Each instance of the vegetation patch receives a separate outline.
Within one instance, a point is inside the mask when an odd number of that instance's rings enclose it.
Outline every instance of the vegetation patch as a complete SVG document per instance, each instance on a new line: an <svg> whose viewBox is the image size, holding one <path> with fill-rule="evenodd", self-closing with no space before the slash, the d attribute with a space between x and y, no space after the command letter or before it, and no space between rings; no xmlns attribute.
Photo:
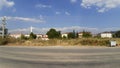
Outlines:
<svg viewBox="0 0 120 68"><path fill-rule="evenodd" d="M109 46L110 44L110 40L106 39L83 39L79 42L83 45L87 45L98 46Z"/></svg>
<svg viewBox="0 0 120 68"><path fill-rule="evenodd" d="M0 45L5 45L9 42L7 41L9 40L5 39L0 38Z"/></svg>

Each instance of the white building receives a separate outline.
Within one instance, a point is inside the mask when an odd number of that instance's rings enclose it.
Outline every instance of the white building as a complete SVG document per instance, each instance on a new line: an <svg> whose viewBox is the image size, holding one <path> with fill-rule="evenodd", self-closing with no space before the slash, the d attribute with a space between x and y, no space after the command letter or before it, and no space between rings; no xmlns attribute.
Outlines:
<svg viewBox="0 0 120 68"><path fill-rule="evenodd" d="M112 33L108 32L105 32L101 33L101 38L112 38Z"/></svg>
<svg viewBox="0 0 120 68"><path fill-rule="evenodd" d="M27 34L24 34L25 37L29 37L31 35Z"/></svg>
<svg viewBox="0 0 120 68"><path fill-rule="evenodd" d="M68 33L63 33L62 36L62 38L65 38L63 37L68 38Z"/></svg>
<svg viewBox="0 0 120 68"><path fill-rule="evenodd" d="M62 34L62 38L65 38L63 37L68 38L68 35L70 32L66 33L64 33ZM82 38L83 34L83 32L79 32L78 34L78 38Z"/></svg>
<svg viewBox="0 0 120 68"><path fill-rule="evenodd" d="M42 34L38 34L36 35L38 39L43 37L43 35Z"/></svg>
<svg viewBox="0 0 120 68"><path fill-rule="evenodd" d="M21 34L10 34L10 36L16 38L20 38L21 36Z"/></svg>
<svg viewBox="0 0 120 68"><path fill-rule="evenodd" d="M36 33L37 39L48 40L49 40L47 35L37 34ZM22 34L14 34L10 34L10 36L16 38L16 39L21 37ZM25 37L29 37L31 35L27 34L23 34Z"/></svg>
<svg viewBox="0 0 120 68"><path fill-rule="evenodd" d="M49 40L48 35L36 34L37 38L38 39L45 40Z"/></svg>
<svg viewBox="0 0 120 68"><path fill-rule="evenodd" d="M49 40L48 35L42 35L41 39L44 40Z"/></svg>
<svg viewBox="0 0 120 68"><path fill-rule="evenodd" d="M78 34L78 38L82 38L83 34L83 32L79 32Z"/></svg>
<svg viewBox="0 0 120 68"><path fill-rule="evenodd" d="M16 38L20 38L22 34L18 34L20 33L16 34L10 34L10 36ZM29 34L23 34L25 37L29 37Z"/></svg>

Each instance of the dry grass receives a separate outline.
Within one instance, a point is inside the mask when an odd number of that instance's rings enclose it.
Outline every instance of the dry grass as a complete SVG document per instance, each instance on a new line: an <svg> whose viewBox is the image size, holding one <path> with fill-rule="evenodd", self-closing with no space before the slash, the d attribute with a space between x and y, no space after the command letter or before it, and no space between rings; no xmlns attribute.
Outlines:
<svg viewBox="0 0 120 68"><path fill-rule="evenodd" d="M118 45L119 43L120 45L120 39L118 38L111 38L113 39L105 38L106 39L98 38L83 38L79 39L56 39L46 40L48 41L38 39L34 40L20 40L16 39L18 40L12 39L13 41L10 42L6 45L17 45L32 46L108 46L109 45L109 41L112 40L116 40Z"/></svg>

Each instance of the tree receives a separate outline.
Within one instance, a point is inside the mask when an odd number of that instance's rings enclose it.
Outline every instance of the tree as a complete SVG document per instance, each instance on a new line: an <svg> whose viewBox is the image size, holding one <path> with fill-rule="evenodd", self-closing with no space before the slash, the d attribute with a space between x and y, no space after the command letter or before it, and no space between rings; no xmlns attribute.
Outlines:
<svg viewBox="0 0 120 68"><path fill-rule="evenodd" d="M70 32L72 33L68 33L68 38L70 39L74 39L75 37L74 33Z"/></svg>
<svg viewBox="0 0 120 68"><path fill-rule="evenodd" d="M45 34L47 34L49 39L60 38L61 38L61 32L60 31L56 31L56 30L52 28Z"/></svg>
<svg viewBox="0 0 120 68"><path fill-rule="evenodd" d="M76 33L74 29L72 33L71 31L68 35L68 38L71 39L79 38L78 37L78 32Z"/></svg>
<svg viewBox="0 0 120 68"><path fill-rule="evenodd" d="M36 37L36 34L35 34L32 32L31 31L29 39L36 39L37 35Z"/></svg>
<svg viewBox="0 0 120 68"><path fill-rule="evenodd" d="M77 31L76 36L77 39L79 37L79 33Z"/></svg>
<svg viewBox="0 0 120 68"><path fill-rule="evenodd" d="M87 38L92 37L92 36L91 32L83 31L83 33L82 37Z"/></svg>
<svg viewBox="0 0 120 68"><path fill-rule="evenodd" d="M116 32L115 33L113 36L113 37L120 38L120 30Z"/></svg>

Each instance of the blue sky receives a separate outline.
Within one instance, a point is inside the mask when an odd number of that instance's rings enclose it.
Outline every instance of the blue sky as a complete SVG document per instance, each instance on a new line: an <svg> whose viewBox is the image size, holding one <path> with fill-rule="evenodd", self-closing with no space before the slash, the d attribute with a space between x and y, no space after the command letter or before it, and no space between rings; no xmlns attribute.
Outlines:
<svg viewBox="0 0 120 68"><path fill-rule="evenodd" d="M120 18L120 0L0 0L0 17L6 16L7 20L7 26L11 33L12 32L25 31L29 31L29 27L32 26L34 27L34 31L39 33L43 33L47 31L50 28L55 28L64 32L75 30L78 31L86 30L94 32L107 31L111 30L109 31L119 30L120 28Z"/></svg>

